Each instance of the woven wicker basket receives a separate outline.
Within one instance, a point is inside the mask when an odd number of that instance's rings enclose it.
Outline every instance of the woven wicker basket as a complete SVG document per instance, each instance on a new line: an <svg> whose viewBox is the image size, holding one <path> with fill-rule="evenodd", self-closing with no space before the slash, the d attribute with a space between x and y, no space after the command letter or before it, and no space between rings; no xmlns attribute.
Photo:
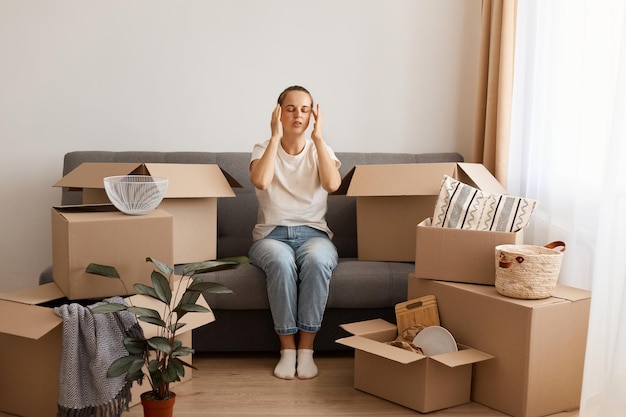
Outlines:
<svg viewBox="0 0 626 417"><path fill-rule="evenodd" d="M497 292L508 297L523 299L540 299L550 297L556 285L559 275L563 256L566 246L563 241L555 241L544 246L524 245L500 245L495 247L495 257L496 271L495 284Z"/></svg>

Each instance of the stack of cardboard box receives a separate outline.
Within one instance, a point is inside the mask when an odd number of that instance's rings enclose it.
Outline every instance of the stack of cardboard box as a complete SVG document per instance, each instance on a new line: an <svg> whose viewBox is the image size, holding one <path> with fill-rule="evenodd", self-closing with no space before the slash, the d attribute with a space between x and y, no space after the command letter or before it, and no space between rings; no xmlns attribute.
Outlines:
<svg viewBox="0 0 626 417"><path fill-rule="evenodd" d="M437 357L415 359L416 354L381 344L395 338L398 328L388 323L377 321L348 324L345 329L361 338L345 338L337 341L355 348L355 388L423 412L449 407L471 400L515 417L539 417L579 407L590 302L589 291L558 285L551 298L539 300L522 300L501 296L495 289L495 246L502 244L523 244L523 232L491 232L430 227L430 221L444 174L489 193L506 194L505 190L481 164L443 163L439 164L411 164L391 166L358 166L345 179L344 192L357 197L359 259L415 261L415 272L408 277L408 300L430 295L436 296L441 325L450 331L460 345L473 347L459 350L453 365L471 369L469 374L447 374L445 361L437 361ZM466 396L458 395L457 389L466 392Z"/></svg>
<svg viewBox="0 0 626 417"><path fill-rule="evenodd" d="M217 198L235 196L231 187L240 186L216 165L197 164L84 163L57 182L55 186L83 189L83 206L52 207L52 233L53 275L55 282L7 294L0 294L0 344L9 348L10 354L0 355L0 366L11 378L11 384L5 384L0 391L0 411L28 417L56 415L59 384L59 370L62 348L62 319L54 313L53 307L69 302L94 303L100 299L116 295L127 296L133 293L133 284L137 282L149 284L152 264L145 261L148 256L171 265L215 259L216 253ZM168 191L158 209L144 216L128 216L111 207L104 191L103 178L107 176L134 174L161 176L169 179ZM191 345L191 330L215 320L212 313L191 313L186 316L186 325L179 339L187 346ZM90 262L115 266L121 276L121 281L88 274L84 270ZM150 307L151 298L133 294L129 301L134 305ZM156 335L156 327L141 322L145 336ZM140 393L147 388L134 385L132 405L138 403ZM182 382L192 378L189 369ZM37 393L37 401L31 401L32 393ZM202 297L199 302L208 306Z"/></svg>

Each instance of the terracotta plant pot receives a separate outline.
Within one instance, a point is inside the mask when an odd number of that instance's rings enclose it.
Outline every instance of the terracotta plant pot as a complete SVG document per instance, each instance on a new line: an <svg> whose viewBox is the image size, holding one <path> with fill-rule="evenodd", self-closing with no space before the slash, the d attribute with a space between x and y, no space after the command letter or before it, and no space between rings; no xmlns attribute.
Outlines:
<svg viewBox="0 0 626 417"><path fill-rule="evenodd" d="M163 400L156 400L151 398L152 392L146 392L141 395L141 403L143 407L144 413L144 417L173 417L173 411L174 405L176 398L176 394L172 392L170 398Z"/></svg>

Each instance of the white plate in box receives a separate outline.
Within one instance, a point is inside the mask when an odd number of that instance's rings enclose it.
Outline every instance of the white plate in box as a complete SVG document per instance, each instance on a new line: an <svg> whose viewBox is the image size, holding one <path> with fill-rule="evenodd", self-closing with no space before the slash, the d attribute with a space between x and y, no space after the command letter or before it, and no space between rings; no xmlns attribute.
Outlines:
<svg viewBox="0 0 626 417"><path fill-rule="evenodd" d="M429 326L418 333L413 340L413 344L421 349L425 356L432 356L440 354L458 351L457 343L451 333L446 329L440 326Z"/></svg>

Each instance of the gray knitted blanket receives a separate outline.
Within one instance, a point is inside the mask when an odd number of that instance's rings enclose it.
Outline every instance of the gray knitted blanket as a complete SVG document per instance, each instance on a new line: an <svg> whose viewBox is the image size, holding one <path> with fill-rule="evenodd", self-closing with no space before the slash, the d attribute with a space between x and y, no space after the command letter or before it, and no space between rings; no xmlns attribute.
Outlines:
<svg viewBox="0 0 626 417"><path fill-rule="evenodd" d="M89 308L76 303L71 303L54 308L55 313L63 318L63 341L59 380L58 417L118 417L130 407L132 382L126 382L124 376L109 379L106 374L109 367L115 360L128 354L122 342L126 336L137 336L143 333L133 314L126 312L99 314L93 314ZM121 297L113 297L96 304L111 303L126 303Z"/></svg>

